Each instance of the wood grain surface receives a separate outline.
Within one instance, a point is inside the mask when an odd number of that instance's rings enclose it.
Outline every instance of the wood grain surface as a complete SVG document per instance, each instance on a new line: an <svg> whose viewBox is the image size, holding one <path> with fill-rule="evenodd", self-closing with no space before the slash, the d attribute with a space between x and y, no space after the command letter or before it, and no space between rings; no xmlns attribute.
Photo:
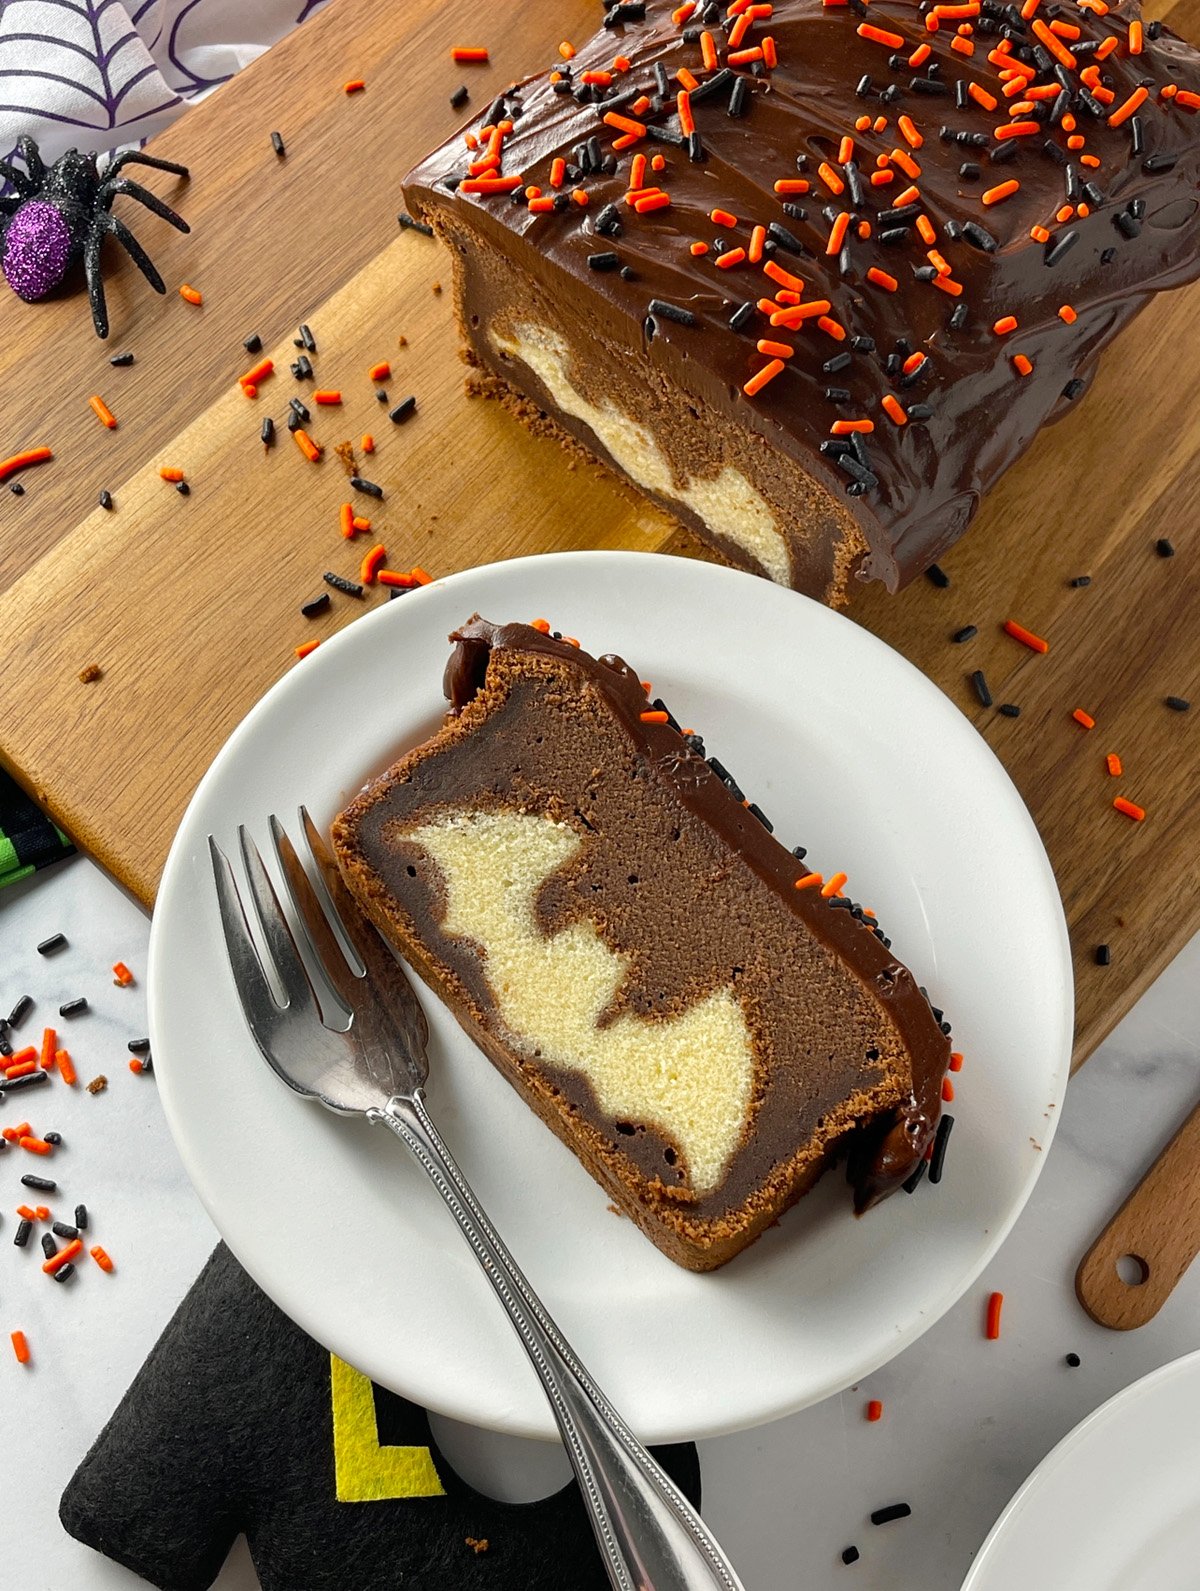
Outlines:
<svg viewBox="0 0 1200 1591"><path fill-rule="evenodd" d="M1101 1325L1127 1331L1145 1324L1159 1312L1200 1251L1200 1109L1198 1105L1085 1255L1076 1274L1076 1293L1086 1312Z"/></svg>
<svg viewBox="0 0 1200 1591"><path fill-rule="evenodd" d="M191 165L189 183L151 173L147 181L193 223L185 238L131 204L126 214L170 286L159 300L125 261L108 261L112 338L96 341L81 292L34 307L0 297L1 451L49 443L56 460L27 475L25 497L0 496L0 759L82 845L149 906L178 818L213 754L253 702L295 662L293 647L348 623L364 605L334 593L329 614L308 622L298 612L329 569L353 575L365 543L346 544L337 531L338 504L353 497L332 445L372 431L379 446L364 472L385 486L385 502L356 499L396 568L419 562L435 574L525 553L584 546L696 552L672 523L604 471L575 465L553 445L530 437L496 404L465 398L451 315L448 263L436 243L396 227L401 178L412 161L458 125L448 95L466 80L474 108L596 26L593 0L543 7L498 0L483 15L465 0L387 7L385 27L376 0L338 0L153 142L153 152ZM1157 299L1112 351L1090 395L1010 472L944 566L953 583L942 591L923 580L896 598L865 588L850 612L927 672L972 718L1011 773L1040 827L1063 892L1076 956L1078 1061L1087 1055L1199 925L1200 529L1200 423L1193 396L1197 288ZM315 409L310 431L327 449L319 465L305 462L281 424L296 386L287 369L299 320L313 326L317 384L342 390L342 408ZM237 389L247 334L258 332L278 370L252 402ZM366 375L377 360L391 360L390 401L416 394L417 415L394 427ZM984 668L996 700L1021 706L1018 719L980 708L968 681ZM1001 632L1010 616L1050 639L1050 653L1038 657ZM1200 39L1200 0L1159 10L1192 39ZM453 66L450 42L489 44L490 66ZM157 477L160 464L184 467L192 490L186 499ZM89 393L103 395L121 423L106 431L87 407ZM1118 791L1148 808L1136 826L1111 808ZM268 413L281 431L269 454L257 436ZM1168 693L1198 700L1191 715L1165 708ZM968 622L980 628L975 641L954 646L948 636ZM205 294L199 309L176 296L185 280ZM108 356L128 347L136 365L113 370ZM1107 751L1124 758L1122 779L1106 776ZM1069 716L1078 706L1097 720L1086 733ZM1093 964L1097 943L1111 944L1111 966ZM104 677L86 686L77 675L95 661ZM1155 555L1161 535L1174 540L1178 557ZM358 75L368 87L348 97L340 85ZM113 512L95 507L101 488L113 492ZM270 147L273 128L287 143L283 160Z"/></svg>

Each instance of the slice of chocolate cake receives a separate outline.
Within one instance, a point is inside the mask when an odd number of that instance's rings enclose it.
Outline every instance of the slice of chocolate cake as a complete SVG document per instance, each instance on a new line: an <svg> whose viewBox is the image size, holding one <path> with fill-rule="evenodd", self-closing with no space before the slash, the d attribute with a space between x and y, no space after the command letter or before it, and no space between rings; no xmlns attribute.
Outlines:
<svg viewBox="0 0 1200 1591"><path fill-rule="evenodd" d="M512 87L406 179L406 204L448 243L456 267L459 325L479 389L499 396L526 420L598 455L730 561L837 604L856 576L897 588L932 563L961 535L991 484L1085 391L1102 350L1157 292L1200 276L1200 54L1130 1L871 0L738 0L725 4L651 2L607 7L600 31L542 74Z"/></svg>
<svg viewBox="0 0 1200 1591"><path fill-rule="evenodd" d="M935 1130L950 1047L937 1016L870 916L837 892L844 874L824 884L778 843L723 770L648 697L636 674L616 657L597 658L526 624L495 626L475 617L457 633L444 684L452 708L443 729L371 783L333 824L334 847L350 888L381 931L449 1005L468 1033L621 1207L670 1258L697 1271L718 1267L751 1242L813 1183L839 1152L847 1150L859 1210L898 1187L917 1167Z"/></svg>

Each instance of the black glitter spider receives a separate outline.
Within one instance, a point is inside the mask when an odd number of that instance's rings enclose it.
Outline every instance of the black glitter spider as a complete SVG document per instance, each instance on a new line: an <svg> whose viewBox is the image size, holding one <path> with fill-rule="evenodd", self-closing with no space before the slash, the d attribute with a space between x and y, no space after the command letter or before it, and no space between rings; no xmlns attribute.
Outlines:
<svg viewBox="0 0 1200 1591"><path fill-rule="evenodd" d="M16 191L0 198L0 270L12 289L28 303L43 298L61 283L69 268L82 254L94 324L98 337L107 338L109 326L100 263L101 246L107 234L120 243L157 293L166 292L162 277L128 228L109 211L116 196L123 194L136 200L186 234L190 229L184 220L151 192L119 172L130 163L189 177L187 167L129 150L110 160L101 176L95 154L68 150L48 169L33 139L23 135L16 144L26 171L0 161L0 174Z"/></svg>

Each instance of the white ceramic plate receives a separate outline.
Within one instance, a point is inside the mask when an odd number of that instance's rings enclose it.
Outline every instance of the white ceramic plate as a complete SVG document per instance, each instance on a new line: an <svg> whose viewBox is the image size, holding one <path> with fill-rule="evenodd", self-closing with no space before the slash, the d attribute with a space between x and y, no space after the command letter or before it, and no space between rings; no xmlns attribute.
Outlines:
<svg viewBox="0 0 1200 1591"><path fill-rule="evenodd" d="M981 1549L961 1591L1011 1591L1015 1588L1053 1587L1053 1591L1197 1591L1200 1559L1200 1352L1170 1363L1120 1392L1085 1419L1043 1460L1005 1509Z"/></svg>
<svg viewBox="0 0 1200 1591"><path fill-rule="evenodd" d="M265 1290L312 1335L381 1383L457 1419L518 1434L551 1435L553 1422L516 1341L435 1194L393 1138L294 1097L262 1063L242 1023L218 931L206 835L231 848L239 820L263 839L270 811L291 822L301 801L324 823L367 778L439 725L448 632L476 610L499 621L543 615L591 649L625 654L773 819L783 844L804 843L817 870L848 869L854 894L875 907L901 955L952 1019L956 1046L965 1052L945 1179L855 1220L841 1175L826 1180L755 1246L715 1275L679 1270L608 1206L606 1196L420 985L432 1032L430 1104L455 1153L536 1288L609 1394L648 1440L705 1436L766 1421L835 1393L892 1357L944 1313L978 1274L1021 1210L1044 1162L1065 1084L1072 1024L1072 978L1065 925L1051 869L1026 808L982 738L935 686L881 642L845 618L767 581L702 563L652 555L583 553L537 557L463 572L377 610L326 643L268 692L222 749L187 810L168 861L155 913L149 974L152 1041L164 1105L187 1170L226 1241Z"/></svg>

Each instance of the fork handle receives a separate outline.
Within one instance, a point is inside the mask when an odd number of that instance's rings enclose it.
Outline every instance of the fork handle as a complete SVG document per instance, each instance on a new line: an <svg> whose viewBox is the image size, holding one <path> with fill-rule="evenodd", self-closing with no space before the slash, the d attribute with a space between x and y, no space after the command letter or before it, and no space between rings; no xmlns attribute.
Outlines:
<svg viewBox="0 0 1200 1591"><path fill-rule="evenodd" d="M407 1144L454 1216L509 1317L544 1388L591 1515L593 1530L615 1591L742 1591L741 1582L700 1516L630 1430L589 1375L523 1275L479 1203L436 1128L419 1092L391 1098L385 1107L367 1112L370 1120L383 1123Z"/></svg>

